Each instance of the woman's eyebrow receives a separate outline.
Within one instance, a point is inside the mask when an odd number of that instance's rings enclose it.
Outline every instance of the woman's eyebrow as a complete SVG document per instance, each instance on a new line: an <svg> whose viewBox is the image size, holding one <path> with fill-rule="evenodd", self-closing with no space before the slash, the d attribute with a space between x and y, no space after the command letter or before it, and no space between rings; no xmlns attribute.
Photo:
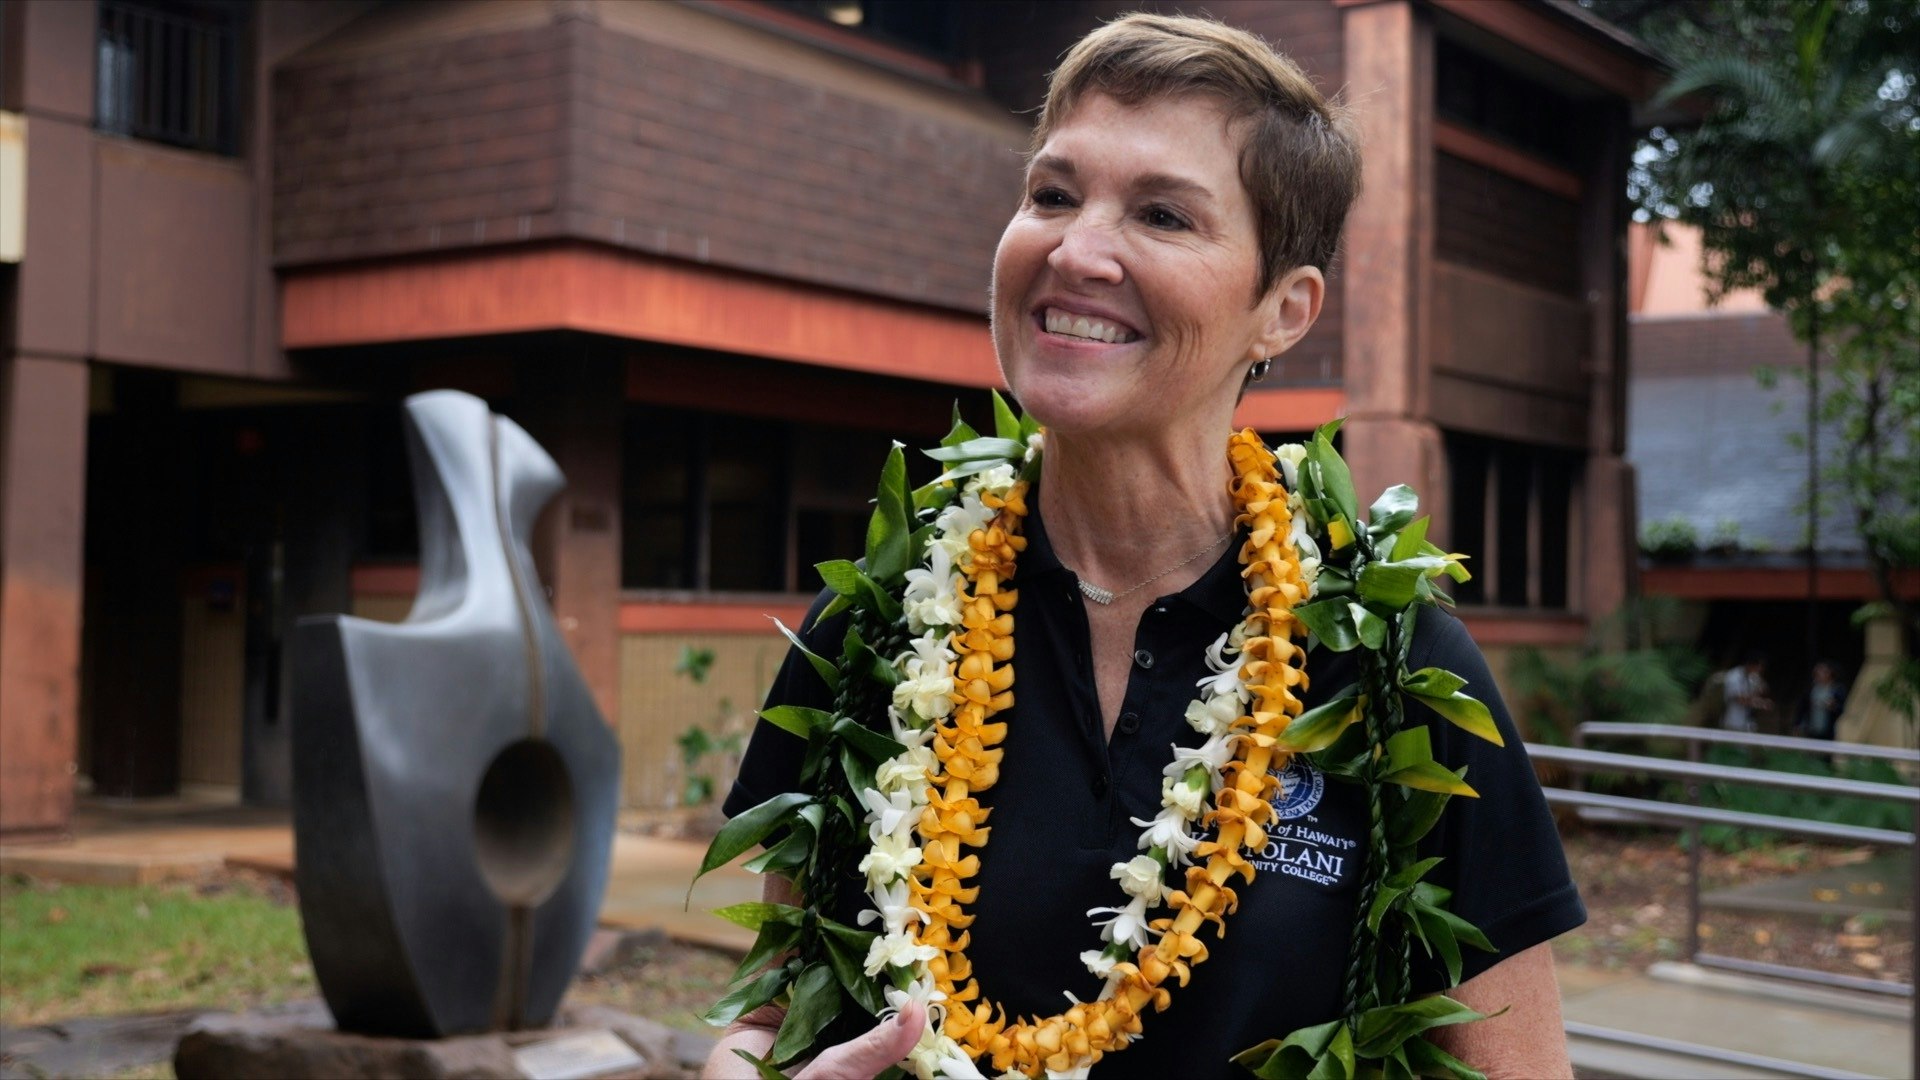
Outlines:
<svg viewBox="0 0 1920 1080"><path fill-rule="evenodd" d="M1210 203L1215 198L1212 190L1199 182L1184 177L1158 172L1142 175L1134 180L1133 186L1137 191L1153 193L1179 194ZM1071 159L1055 154L1048 154L1033 158L1029 173L1046 173L1072 179L1077 173L1077 168Z"/></svg>

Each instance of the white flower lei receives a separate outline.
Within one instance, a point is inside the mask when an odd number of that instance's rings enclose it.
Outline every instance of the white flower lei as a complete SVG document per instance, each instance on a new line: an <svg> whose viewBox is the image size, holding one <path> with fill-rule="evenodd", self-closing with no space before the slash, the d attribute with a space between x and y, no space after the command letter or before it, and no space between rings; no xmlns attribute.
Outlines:
<svg viewBox="0 0 1920 1080"><path fill-rule="evenodd" d="M860 793L872 846L857 868L866 875L871 907L859 915L860 925L882 924L866 959L865 973L876 978L900 969L910 974L905 987L886 988L887 1016L916 1000L927 1006L927 1026L907 1061L920 1079L985 1080L973 1059L942 1030L943 995L926 964L940 953L934 947L918 944L910 926L920 915L907 903L909 875L921 859L918 826L928 795L927 778L938 765L930 746L934 721L951 713L952 673L959 657L949 645L952 629L961 623L960 588L970 535L994 517L981 495L1004 497L1016 482L1015 465L1008 463L977 473L964 483L959 497L937 516L924 567L909 569L902 604L914 641L891 662L899 678L887 713L892 735L906 750L877 769L876 786ZM1125 906L1090 909L1106 947L1079 954L1090 973L1107 980L1097 1000L1111 998L1121 979L1112 970L1149 940L1149 911L1167 896L1164 874L1168 865L1187 866L1201 838L1196 828L1211 798L1225 784L1223 766L1232 759L1231 725L1252 699L1240 672L1239 651L1252 631L1244 620L1209 646L1206 659L1212 673L1198 682L1199 694L1187 707L1184 719L1206 739L1198 748L1173 747L1174 758L1163 770L1162 809L1152 820L1130 819L1143 829L1137 847L1146 854L1113 865L1109 872L1129 899ZM1308 585L1316 578L1320 561L1297 481L1297 465L1306 452L1298 443L1276 448L1293 516L1293 539ZM1030 438L1025 458L1028 463L1040 452L1041 435ZM1085 1077L1087 1064L1069 1072L1048 1071L1048 1077Z"/></svg>

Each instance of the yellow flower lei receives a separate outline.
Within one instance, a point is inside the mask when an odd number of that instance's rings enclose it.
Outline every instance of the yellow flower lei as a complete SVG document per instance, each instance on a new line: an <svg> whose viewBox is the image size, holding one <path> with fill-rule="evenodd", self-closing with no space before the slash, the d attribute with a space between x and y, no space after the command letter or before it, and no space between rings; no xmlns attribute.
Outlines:
<svg viewBox="0 0 1920 1080"><path fill-rule="evenodd" d="M1234 721L1234 758L1222 768L1223 785L1203 821L1218 828L1218 841L1200 843L1193 853L1206 862L1189 867L1184 890L1170 891L1165 902L1176 913L1150 923L1161 936L1113 969L1119 981L1112 994L1047 1018L1008 1020L1003 1010L980 998L966 953L972 916L965 911L979 890L963 884L978 872L979 857L962 851L986 846L988 812L974 796L995 783L1007 724L989 721L1013 705L1013 633L1017 591L1003 588L1026 541L1020 535L1027 485L1018 481L1003 498L982 496L995 517L971 534L963 564L962 623L949 639L956 654L952 713L936 724L933 749L940 768L929 777L928 802L921 814L922 861L909 878L911 905L925 917L916 940L939 951L926 965L947 1004L944 1031L976 1061L990 1057L994 1069L1038 1077L1046 1070L1065 1073L1094 1063L1140 1034L1144 1007L1168 1008L1172 992L1161 984L1172 974L1184 987L1192 967L1209 955L1197 932L1209 920L1224 934L1225 916L1237 908L1237 896L1227 883L1236 872L1251 882L1256 871L1243 853L1264 848L1272 794L1290 755L1275 743L1304 705L1294 691L1306 689L1305 652L1293 639L1307 637L1292 608L1309 596L1290 537L1291 519L1274 456L1250 429L1232 435L1228 448L1237 523L1250 531L1239 555L1249 592L1240 676L1253 697L1248 713Z"/></svg>

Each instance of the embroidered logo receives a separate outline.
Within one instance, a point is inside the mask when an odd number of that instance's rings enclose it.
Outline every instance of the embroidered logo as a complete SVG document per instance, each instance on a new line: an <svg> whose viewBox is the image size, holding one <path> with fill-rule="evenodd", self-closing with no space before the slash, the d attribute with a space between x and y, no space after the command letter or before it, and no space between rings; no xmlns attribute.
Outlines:
<svg viewBox="0 0 1920 1080"><path fill-rule="evenodd" d="M1323 774L1303 761L1295 758L1280 774L1280 790L1272 805L1274 819L1283 821L1296 819L1309 813L1318 806L1324 794L1325 782Z"/></svg>

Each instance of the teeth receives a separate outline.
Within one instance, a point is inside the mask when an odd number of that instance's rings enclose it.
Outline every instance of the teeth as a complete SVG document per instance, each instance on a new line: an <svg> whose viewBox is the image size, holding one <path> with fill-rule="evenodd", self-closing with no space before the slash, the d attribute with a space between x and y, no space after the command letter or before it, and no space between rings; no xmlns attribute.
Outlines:
<svg viewBox="0 0 1920 1080"><path fill-rule="evenodd" d="M1138 336L1116 325L1109 324L1101 320L1080 316L1054 308L1048 308L1045 313L1045 326L1048 332L1110 343L1129 343Z"/></svg>

